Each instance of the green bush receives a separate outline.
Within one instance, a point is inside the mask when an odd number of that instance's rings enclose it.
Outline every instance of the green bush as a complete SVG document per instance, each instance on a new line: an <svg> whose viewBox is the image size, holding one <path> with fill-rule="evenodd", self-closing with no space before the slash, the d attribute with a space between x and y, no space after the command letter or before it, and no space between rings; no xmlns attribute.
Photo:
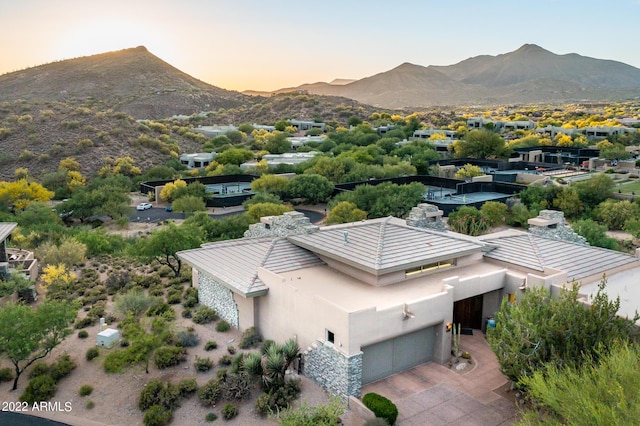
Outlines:
<svg viewBox="0 0 640 426"><path fill-rule="evenodd" d="M171 410L179 406L179 399L181 395L179 388L169 383L165 383L157 379L153 379L147 383L140 393L138 404L139 408L143 411L150 409L152 406L156 405L161 406L168 410Z"/></svg>
<svg viewBox="0 0 640 426"><path fill-rule="evenodd" d="M192 318L193 314L190 308L184 308L181 315L182 315L183 318Z"/></svg>
<svg viewBox="0 0 640 426"><path fill-rule="evenodd" d="M86 396L90 395L93 391L93 387L91 385L85 384L86 385L82 385L79 389L79 395L82 396Z"/></svg>
<svg viewBox="0 0 640 426"><path fill-rule="evenodd" d="M215 310L203 305L201 305L196 308L192 319L194 323L199 324L204 324L209 323L215 321L219 318Z"/></svg>
<svg viewBox="0 0 640 426"><path fill-rule="evenodd" d="M150 317L154 316L169 315L170 317L172 314L175 319L175 312L171 306L167 303L160 301L155 303L147 310L146 315Z"/></svg>
<svg viewBox="0 0 640 426"><path fill-rule="evenodd" d="M31 379L40 376L44 375L48 375L50 370L50 366L44 362L38 362L33 365L28 377Z"/></svg>
<svg viewBox="0 0 640 426"><path fill-rule="evenodd" d="M300 380L293 379L286 382L284 386L274 389L269 392L264 392L256 398L255 409L258 414L265 416L272 412L276 412L289 407L292 401L296 399L301 389L300 384Z"/></svg>
<svg viewBox="0 0 640 426"><path fill-rule="evenodd" d="M186 308L193 308L197 305L199 300L198 297L198 291L196 288L190 287L188 288L187 288L184 294L184 298L183 306Z"/></svg>
<svg viewBox="0 0 640 426"><path fill-rule="evenodd" d="M70 374L72 370L76 368L77 364L72 360L68 354L64 354L57 359L59 360L51 365L49 374L56 382Z"/></svg>
<svg viewBox="0 0 640 426"><path fill-rule="evenodd" d="M80 330L78 333L78 337L82 339L83 339L87 338L89 334L88 333L86 330Z"/></svg>
<svg viewBox="0 0 640 426"><path fill-rule="evenodd" d="M149 408L145 413L143 420L143 424L146 426L163 426L169 424L173 418L173 412L160 405L154 405Z"/></svg>
<svg viewBox="0 0 640 426"><path fill-rule="evenodd" d="M218 346L216 341L207 341L204 348L207 351L215 350L217 347Z"/></svg>
<svg viewBox="0 0 640 426"><path fill-rule="evenodd" d="M182 379L178 384L178 390L180 394L184 397L188 395L196 392L198 388L197 383L195 379Z"/></svg>
<svg viewBox="0 0 640 426"><path fill-rule="evenodd" d="M375 417L375 418L367 420L364 425L365 426L389 426L388 422L384 419L379 417Z"/></svg>
<svg viewBox="0 0 640 426"><path fill-rule="evenodd" d="M91 408L92 410L95 406L95 405L94 401L90 400L86 402L85 407L90 410Z"/></svg>
<svg viewBox="0 0 640 426"><path fill-rule="evenodd" d="M175 346L164 346L157 349L154 354L154 358L155 364L157 368L162 369L174 366L185 360L186 350L183 348Z"/></svg>
<svg viewBox="0 0 640 426"><path fill-rule="evenodd" d="M242 333L241 340L239 347L242 349L249 349L255 347L262 341L262 337L253 326L248 328Z"/></svg>
<svg viewBox="0 0 640 426"><path fill-rule="evenodd" d="M230 329L230 325L227 321L223 320L220 320L216 325L216 331L221 332L225 332L229 330Z"/></svg>
<svg viewBox="0 0 640 426"><path fill-rule="evenodd" d="M92 347L88 349L87 348L86 354L85 356L87 361L91 361L97 357L99 356L99 349L96 347Z"/></svg>
<svg viewBox="0 0 640 426"><path fill-rule="evenodd" d="M232 404L228 403L230 404L225 404L223 408L222 409L222 415L224 419L229 420L237 416L239 411L237 407Z"/></svg>
<svg viewBox="0 0 640 426"><path fill-rule="evenodd" d="M202 404L206 406L212 406L216 404L220 399L222 395L222 392L220 380L216 378L208 380L206 384L199 388L197 392L198 397Z"/></svg>
<svg viewBox="0 0 640 426"><path fill-rule="evenodd" d="M385 397L376 393L366 393L362 400L363 404L373 412L378 417L385 419L389 425L394 425L398 415L398 409L394 403Z"/></svg>
<svg viewBox="0 0 640 426"><path fill-rule="evenodd" d="M194 362L194 366L196 370L196 371L203 372L209 371L213 366L213 362L210 358L206 357L207 358L202 358L198 356L196 356L196 361Z"/></svg>
<svg viewBox="0 0 640 426"><path fill-rule="evenodd" d="M124 350L117 350L108 354L105 359L103 364L104 368L107 373L118 373L122 371L122 368L134 362L130 353L128 350L122 349Z"/></svg>
<svg viewBox="0 0 640 426"><path fill-rule="evenodd" d="M232 364L233 358L229 355L223 355L218 361L218 365L223 366L228 366Z"/></svg>
<svg viewBox="0 0 640 426"><path fill-rule="evenodd" d="M13 370L11 368L5 367L7 368L1 368L0 371L0 383L3 382L7 382L13 380L14 378Z"/></svg>
<svg viewBox="0 0 640 426"><path fill-rule="evenodd" d="M97 320L95 317L91 317L87 316L87 317L80 319L76 320L75 324L74 322L74 327L75 329L79 329L91 326L95 324Z"/></svg>
<svg viewBox="0 0 640 426"><path fill-rule="evenodd" d="M55 381L49 374L45 374L36 377L30 380L24 392L20 397L20 401L26 402L30 405L34 404L35 402L46 401L50 400L55 394L57 389Z"/></svg>
<svg viewBox="0 0 640 426"><path fill-rule="evenodd" d="M205 420L208 422L212 422L216 420L217 419L217 415L215 413L211 412L209 413L207 413L206 417L205 415Z"/></svg>
<svg viewBox="0 0 640 426"><path fill-rule="evenodd" d="M234 355L236 353L236 349L235 346L231 345L227 347L227 350L229 354Z"/></svg>

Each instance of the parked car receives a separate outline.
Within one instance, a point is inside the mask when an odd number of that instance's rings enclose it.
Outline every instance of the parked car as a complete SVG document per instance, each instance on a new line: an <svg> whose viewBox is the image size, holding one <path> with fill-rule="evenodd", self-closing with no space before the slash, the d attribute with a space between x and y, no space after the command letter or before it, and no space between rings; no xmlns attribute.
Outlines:
<svg viewBox="0 0 640 426"><path fill-rule="evenodd" d="M165 209L166 212L171 212L173 211L172 206L173 205L167 205Z"/></svg>
<svg viewBox="0 0 640 426"><path fill-rule="evenodd" d="M141 211L153 208L151 203L141 203L137 205L136 210Z"/></svg>

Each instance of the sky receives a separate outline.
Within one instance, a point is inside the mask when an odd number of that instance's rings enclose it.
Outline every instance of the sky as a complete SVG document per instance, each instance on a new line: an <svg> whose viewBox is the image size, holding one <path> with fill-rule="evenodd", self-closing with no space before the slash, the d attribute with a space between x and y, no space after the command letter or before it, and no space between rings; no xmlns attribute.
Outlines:
<svg viewBox="0 0 640 426"><path fill-rule="evenodd" d="M390 1L366 0L84 0L0 0L0 74L61 60L141 46L178 69L208 83L230 90L271 90L338 78L359 79L389 70L405 62L421 65L451 65L473 56L506 54L527 43L536 44L556 54L576 53L594 58L615 60L640 68L640 50L635 46L640 38L640 0L611 0L607 2L587 0L537 0L526 2L507 0L400 0Z"/></svg>

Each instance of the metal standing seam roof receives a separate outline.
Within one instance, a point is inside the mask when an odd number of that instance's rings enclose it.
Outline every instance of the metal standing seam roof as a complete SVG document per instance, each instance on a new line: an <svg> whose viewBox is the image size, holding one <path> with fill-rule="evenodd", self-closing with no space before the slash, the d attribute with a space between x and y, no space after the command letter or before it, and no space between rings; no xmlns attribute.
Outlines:
<svg viewBox="0 0 640 426"><path fill-rule="evenodd" d="M286 237L292 242L297 245L320 255L345 263L362 270L375 274L389 273L483 251L485 244L478 240L453 233L444 233L421 228L411 227L390 218L353 223L346 226L336 226L324 227L314 233L305 235L293 235Z"/></svg>
<svg viewBox="0 0 640 426"><path fill-rule="evenodd" d="M11 233L17 226L17 223L13 222L0 222L0 242L4 241Z"/></svg>
<svg viewBox="0 0 640 426"><path fill-rule="evenodd" d="M307 251L298 247L281 237L264 237L260 238L241 239L205 244L200 248L179 252L178 256L184 261L196 269L220 280L230 288L248 297L264 294L268 289L264 282L258 277L258 268L262 267L275 273L280 273L324 264L318 257Z"/></svg>
<svg viewBox="0 0 640 426"><path fill-rule="evenodd" d="M566 272L568 281L579 280L592 275L604 273L609 270L622 266L637 263L640 267L640 260L635 256L611 250L537 236L530 234L517 235L500 237L494 239L488 238L483 240L497 247L484 255L489 258L514 264L538 271L543 271L545 267L553 268Z"/></svg>

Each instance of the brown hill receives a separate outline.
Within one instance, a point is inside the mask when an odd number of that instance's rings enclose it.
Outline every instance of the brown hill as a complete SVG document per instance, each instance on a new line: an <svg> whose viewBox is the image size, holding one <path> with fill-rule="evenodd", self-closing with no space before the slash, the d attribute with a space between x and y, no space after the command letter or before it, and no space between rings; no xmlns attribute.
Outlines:
<svg viewBox="0 0 640 426"><path fill-rule="evenodd" d="M560 103L580 101L610 101L634 99L640 97L640 69L615 61L595 59L576 54L558 55L535 45L527 44L513 52L495 56L484 55L470 58L454 65L425 67L406 63L391 70L344 85L335 85L327 83L315 83L285 90L303 90L309 93L342 96L357 100L362 103L388 108L411 108L433 105L476 105L502 103Z"/></svg>
<svg viewBox="0 0 640 426"><path fill-rule="evenodd" d="M127 49L47 64L7 74L0 76L0 99L12 101L19 99L31 101L60 101L92 99L106 107L125 112L138 119L158 119L180 114L188 115L199 112L238 106L246 101L244 95L213 86L196 79L175 68L152 54L143 46Z"/></svg>

